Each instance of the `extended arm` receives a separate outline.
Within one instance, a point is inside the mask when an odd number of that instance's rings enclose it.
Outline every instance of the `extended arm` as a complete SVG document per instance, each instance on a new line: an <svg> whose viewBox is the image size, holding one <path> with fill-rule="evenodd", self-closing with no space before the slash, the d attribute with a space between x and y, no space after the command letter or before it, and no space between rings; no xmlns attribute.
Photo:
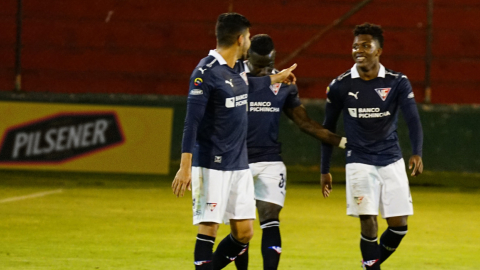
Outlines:
<svg viewBox="0 0 480 270"><path fill-rule="evenodd" d="M326 143L343 148L345 147L345 138L343 141L343 145L340 144L343 138L338 135L331 132L320 124L309 117L305 108L303 105L301 105L294 108L288 108L284 109L285 114L304 132L316 138L325 143Z"/></svg>
<svg viewBox="0 0 480 270"><path fill-rule="evenodd" d="M268 76L271 78L271 84L278 83L295 84L296 82L296 78L292 71L297 67L297 64L295 64L290 67L279 72L279 73Z"/></svg>
<svg viewBox="0 0 480 270"><path fill-rule="evenodd" d="M172 189L174 194L178 197L183 197L186 189L191 190L191 175L192 155L193 149L195 146L197 130L205 111L206 106L202 104L198 104L190 101L187 105L187 113L185 121L184 128L182 144L182 153L180 167L172 183Z"/></svg>

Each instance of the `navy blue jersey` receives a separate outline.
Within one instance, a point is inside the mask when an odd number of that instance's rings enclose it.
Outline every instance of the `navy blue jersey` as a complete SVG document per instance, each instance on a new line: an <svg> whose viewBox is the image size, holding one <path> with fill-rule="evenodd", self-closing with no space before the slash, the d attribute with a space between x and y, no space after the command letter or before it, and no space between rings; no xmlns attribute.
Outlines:
<svg viewBox="0 0 480 270"><path fill-rule="evenodd" d="M189 92L187 102L187 108L182 145L182 153L193 153L192 165L219 170L239 170L248 169L248 160L246 144L247 126L248 119L247 114L248 82L245 72L239 73L243 67L243 63L238 61L235 69L230 68L220 54L212 50L208 56L201 60L191 75ZM263 81L266 85L270 85L270 78L266 77Z"/></svg>
<svg viewBox="0 0 480 270"><path fill-rule="evenodd" d="M397 132L398 111L401 109L409 129L413 155L422 155L423 134L419 116L411 86L407 77L401 73L386 69L381 64L378 77L367 81L361 79L355 65L353 68L333 80L327 89L326 115L324 125L330 131L335 132L338 117L343 111L343 120L347 139L346 150L346 163L360 163L379 166L385 166L402 158ZM322 144L322 173L328 173L332 147L327 144Z"/></svg>
<svg viewBox="0 0 480 270"><path fill-rule="evenodd" d="M298 95L298 90L296 85L290 85L278 83L268 86L257 86L257 84L251 84L248 102L248 128L247 143L249 163L269 161L283 161L280 155L281 151L281 145L278 141L279 127L279 121L281 114L283 108L294 108L301 105ZM248 75L249 79L254 76Z"/></svg>

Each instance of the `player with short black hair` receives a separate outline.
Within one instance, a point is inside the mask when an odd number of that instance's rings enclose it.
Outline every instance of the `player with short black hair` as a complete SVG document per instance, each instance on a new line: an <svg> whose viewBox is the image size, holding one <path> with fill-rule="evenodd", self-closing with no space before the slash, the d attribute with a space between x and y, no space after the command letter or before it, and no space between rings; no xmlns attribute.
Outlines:
<svg viewBox="0 0 480 270"><path fill-rule="evenodd" d="M222 269L232 261L246 246L253 235L253 221L255 217L255 206L252 176L249 169L246 143L247 127L247 105L249 84L267 85L284 81L295 82L292 72L296 65L277 74L249 81L243 69L243 63L239 59L245 56L250 45L250 24L246 18L236 12L219 15L216 28L218 37L216 49L210 51L209 55L201 60L191 75L183 137L181 161L180 167L172 183L172 190L177 197L182 197L186 189L192 190L193 204L193 223L199 227L194 254L195 269ZM231 233L220 242L214 254L212 253L218 227L221 222L230 223Z"/></svg>
<svg viewBox="0 0 480 270"><path fill-rule="evenodd" d="M217 42L218 46L227 47L231 46L237 41L238 37L244 33L246 29L250 28L251 24L247 18L242 15L235 13L225 13L218 16L216 27L216 34Z"/></svg>
<svg viewBox="0 0 480 270"><path fill-rule="evenodd" d="M254 181L256 205L263 234L261 247L264 269L273 270L278 268L280 257L282 251L279 214L285 202L287 173L281 155L281 145L278 141L280 116L282 111L304 132L320 140L333 145L345 144L345 139L332 133L316 122L308 117L306 110L299 99L297 86L278 83L270 86L264 85L259 86L251 85L248 102L248 129L247 142L249 165L253 175ZM272 38L264 33L252 38L245 69L250 79L277 73L274 67L275 61L275 50ZM245 270L248 266L248 248L244 253L234 261L238 270Z"/></svg>
<svg viewBox="0 0 480 270"><path fill-rule="evenodd" d="M327 100L324 126L334 133L339 115L343 113L344 128L348 142L346 146L346 182L347 215L360 217L361 229L361 239L360 243L364 269L380 269L380 265L394 252L407 232L407 217L414 214L408 180L397 133L398 114L400 109L408 126L413 155L409 160L409 168L413 169L411 176L418 176L423 170L422 152L423 136L422 128L411 85L407 77L401 73L386 69L379 61L383 45L383 30L377 25L366 23L355 27L352 54L355 64L352 68L332 81L327 90ZM329 172L332 147L324 143L322 147L321 181L323 197L329 197L332 186L332 178ZM377 219L379 208L389 227L382 235L378 245L377 232L378 228Z"/></svg>

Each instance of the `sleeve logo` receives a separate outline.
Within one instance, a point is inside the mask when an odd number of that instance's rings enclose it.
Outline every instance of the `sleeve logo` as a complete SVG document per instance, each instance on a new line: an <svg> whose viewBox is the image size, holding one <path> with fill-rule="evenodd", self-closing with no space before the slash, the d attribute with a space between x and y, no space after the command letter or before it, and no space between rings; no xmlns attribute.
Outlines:
<svg viewBox="0 0 480 270"><path fill-rule="evenodd" d="M201 89L193 89L190 91L190 95L203 95L203 90Z"/></svg>
<svg viewBox="0 0 480 270"><path fill-rule="evenodd" d="M194 83L195 86L199 86L203 83L203 79L201 78L195 78Z"/></svg>

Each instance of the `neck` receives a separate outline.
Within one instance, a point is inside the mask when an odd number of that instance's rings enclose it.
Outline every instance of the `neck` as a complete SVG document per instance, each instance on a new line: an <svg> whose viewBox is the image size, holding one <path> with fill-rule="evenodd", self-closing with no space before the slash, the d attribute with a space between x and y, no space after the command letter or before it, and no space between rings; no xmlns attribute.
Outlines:
<svg viewBox="0 0 480 270"><path fill-rule="evenodd" d="M366 80L371 80L377 77L379 72L380 66L379 62L375 63L372 66L368 67L358 67L357 65L357 70L361 79Z"/></svg>
<svg viewBox="0 0 480 270"><path fill-rule="evenodd" d="M238 54L238 50L239 50L238 46L222 47L220 47L217 45L216 51L224 58L227 63L228 66L232 68L234 67L237 60L239 59Z"/></svg>

